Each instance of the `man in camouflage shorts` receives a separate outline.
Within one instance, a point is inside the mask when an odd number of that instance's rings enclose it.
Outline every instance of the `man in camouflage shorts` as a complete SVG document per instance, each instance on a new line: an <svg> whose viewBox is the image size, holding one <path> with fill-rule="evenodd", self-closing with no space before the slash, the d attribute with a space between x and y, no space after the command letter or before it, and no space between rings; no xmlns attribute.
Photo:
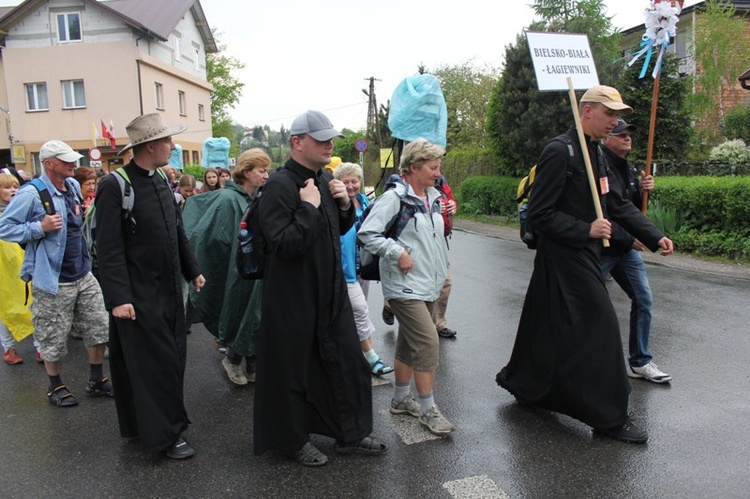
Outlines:
<svg viewBox="0 0 750 499"><path fill-rule="evenodd" d="M77 162L82 156L62 141L52 140L42 146L39 155L45 173L40 177L43 187L26 184L13 198L0 219L0 239L27 244L21 270L21 279L31 283L34 299L31 308L33 325L50 383L47 395L50 402L59 408L77 405L78 401L60 378L61 361L67 354L67 340L72 325L81 334L86 347L90 365L90 373L86 391L92 396L113 396L112 382L103 374L103 361L108 335L108 318L99 284L91 273L90 259L82 233L83 216L82 199L79 184L72 178ZM45 209L42 193L45 188L51 198L53 209Z"/></svg>

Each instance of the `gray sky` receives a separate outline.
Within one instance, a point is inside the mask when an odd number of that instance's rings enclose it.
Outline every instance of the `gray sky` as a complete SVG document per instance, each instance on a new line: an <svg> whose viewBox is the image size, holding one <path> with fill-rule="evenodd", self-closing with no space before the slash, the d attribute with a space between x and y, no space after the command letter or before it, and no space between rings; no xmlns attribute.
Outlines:
<svg viewBox="0 0 750 499"><path fill-rule="evenodd" d="M381 80L375 83L378 104L387 102L395 88L404 78L415 74L420 63L429 68L472 61L477 66L502 67L505 48L534 19L529 0L382 0L375 2L352 0L273 0L261 2L242 0L201 0L210 26L220 31L220 42L227 46L226 53L243 61L247 67L237 75L246 84L241 101L231 115L240 123L247 126L267 124L277 130L282 123L288 128L294 116L309 108L324 111L337 127L356 129L366 126L367 98L361 91L369 85L365 78L373 76ZM644 10L650 6L647 0L604 0L614 25L623 30L645 22ZM698 0L687 0L686 5L694 5Z"/></svg>
<svg viewBox="0 0 750 499"><path fill-rule="evenodd" d="M210 26L218 30L220 43L226 46L226 53L242 61L247 66L236 75L245 85L240 103L231 113L234 119L245 126L265 125L277 130L283 123L288 129L294 116L308 109L324 111L338 128L360 129L366 125L367 98L361 91L368 86L367 77L376 76L376 95L379 104L388 101L396 86L405 78L415 74L420 63L431 69L443 65L454 65L469 61L479 67L502 68L505 49L534 20L529 0L345 0L200 0ZM651 4L648 0L605 0L608 15L612 16L614 25L623 30L645 22L643 11ZM0 0L0 5L19 5L20 1ZM686 7L700 0L686 0Z"/></svg>

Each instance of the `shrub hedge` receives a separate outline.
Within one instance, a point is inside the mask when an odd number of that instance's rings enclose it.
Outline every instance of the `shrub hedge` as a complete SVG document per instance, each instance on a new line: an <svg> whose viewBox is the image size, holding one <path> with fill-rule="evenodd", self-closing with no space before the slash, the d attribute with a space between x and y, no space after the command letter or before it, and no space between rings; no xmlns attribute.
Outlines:
<svg viewBox="0 0 750 499"><path fill-rule="evenodd" d="M674 210L677 218L682 221L680 228L674 233L669 234L679 250L705 256L719 256L737 259L750 259L750 177L657 177L656 188L651 195L651 200L657 200L663 209ZM479 176L466 179L460 187L461 212L468 214L500 215L514 218L516 214L516 191L520 179L500 176Z"/></svg>

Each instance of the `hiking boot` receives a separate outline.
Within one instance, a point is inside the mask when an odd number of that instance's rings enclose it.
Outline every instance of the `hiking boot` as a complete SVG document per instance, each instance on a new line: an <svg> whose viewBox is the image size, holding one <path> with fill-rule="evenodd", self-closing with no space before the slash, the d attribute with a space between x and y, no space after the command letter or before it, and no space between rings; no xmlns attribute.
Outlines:
<svg viewBox="0 0 750 499"><path fill-rule="evenodd" d="M241 365L237 365L233 364L229 361L227 357L224 357L221 362L221 363L225 370L230 381L238 386L243 386L248 384L248 380L242 370Z"/></svg>
<svg viewBox="0 0 750 499"><path fill-rule="evenodd" d="M383 307L382 312L382 319L385 324L390 326L395 324L394 323L394 314L389 308Z"/></svg>
<svg viewBox="0 0 750 499"><path fill-rule="evenodd" d="M93 397L114 397L114 393L112 384L108 377L104 377L97 381L89 380L85 389L88 394Z"/></svg>
<svg viewBox="0 0 750 499"><path fill-rule="evenodd" d="M600 435L608 437L628 443L636 443L640 444L645 443L648 439L648 435L646 431L636 426L628 415L625 422L620 426L604 429L594 429L594 432Z"/></svg>
<svg viewBox="0 0 750 499"><path fill-rule="evenodd" d="M454 425L444 417L435 404L427 411L421 413L419 417L419 423L426 427L430 432L436 435L441 436L447 435L454 429Z"/></svg>
<svg viewBox="0 0 750 499"><path fill-rule="evenodd" d="M456 331L446 327L437 331L437 332L440 337L447 338L455 338L457 334L457 332Z"/></svg>
<svg viewBox="0 0 750 499"><path fill-rule="evenodd" d="M420 404L415 401L412 394L410 394L400 401L393 399L391 401L390 413L395 414L407 414L417 418L419 418L421 414Z"/></svg>
<svg viewBox="0 0 750 499"><path fill-rule="evenodd" d="M651 362L641 367L631 366L628 367L627 372L628 376L632 378L642 378L649 381L660 384L670 382L672 378L669 374L660 371L655 363Z"/></svg>
<svg viewBox="0 0 750 499"><path fill-rule="evenodd" d="M3 359L6 363L10 365L14 365L23 363L23 359L17 352L14 348L9 348L2 355Z"/></svg>

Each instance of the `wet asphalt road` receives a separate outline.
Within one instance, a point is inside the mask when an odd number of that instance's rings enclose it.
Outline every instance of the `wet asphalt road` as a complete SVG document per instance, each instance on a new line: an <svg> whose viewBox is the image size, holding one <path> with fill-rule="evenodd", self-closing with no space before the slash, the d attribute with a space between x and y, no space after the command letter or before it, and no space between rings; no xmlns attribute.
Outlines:
<svg viewBox="0 0 750 499"><path fill-rule="evenodd" d="M436 402L458 429L448 438L434 439L409 416L391 416L387 411L392 389L392 376L373 388L375 433L391 446L385 457L337 456L331 440L317 437L313 441L331 457L327 466L308 470L275 453L258 458L252 454L253 387L236 388L227 381L209 334L197 324L189 338L186 404L193 423L186 436L196 450L196 456L182 463L142 453L137 445L119 439L113 400L87 398L83 388L88 373L81 341L69 340L70 353L62 377L79 397L80 405L66 410L53 407L46 401L46 378L42 367L34 363L31 341L24 341L19 350L27 362L18 366L0 365L0 478L0 497L372 497L377 498L430 497L644 497L748 497L750 488L750 377L747 366L750 349L750 282L743 272L705 272L691 264L681 267L648 265L655 300L651 350L661 368L675 377L671 385L663 386L632 380L631 410L635 419L650 431L650 443L640 446L594 437L586 426L567 417L515 404L512 397L493 382L496 373L509 357L534 255L517 241L458 231L450 242L454 285L448 312L449 325L460 332L456 340L441 340L441 361L435 389ZM381 294L377 284L370 291L377 352L392 361L396 331L380 321ZM613 282L610 289L625 333L630 302Z"/></svg>

